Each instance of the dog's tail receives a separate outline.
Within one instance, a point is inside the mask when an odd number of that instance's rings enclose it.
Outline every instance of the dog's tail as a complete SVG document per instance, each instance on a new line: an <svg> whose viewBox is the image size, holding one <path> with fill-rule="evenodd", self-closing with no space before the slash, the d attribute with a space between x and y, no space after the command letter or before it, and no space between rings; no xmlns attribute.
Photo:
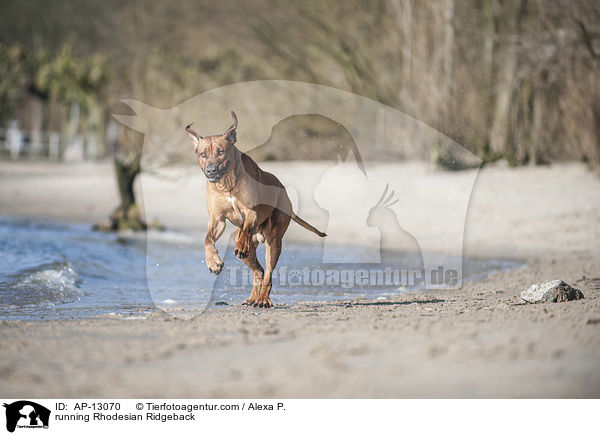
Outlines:
<svg viewBox="0 0 600 435"><path fill-rule="evenodd" d="M326 234L320 231L299 217L294 213L292 213L292 220L304 228L316 234L321 237L325 237L327 235Z"/></svg>

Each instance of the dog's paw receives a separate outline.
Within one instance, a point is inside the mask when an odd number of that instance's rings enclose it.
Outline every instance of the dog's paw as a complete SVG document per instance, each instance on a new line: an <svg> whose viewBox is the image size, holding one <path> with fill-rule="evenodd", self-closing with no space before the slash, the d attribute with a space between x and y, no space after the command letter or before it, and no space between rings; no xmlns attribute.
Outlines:
<svg viewBox="0 0 600 435"><path fill-rule="evenodd" d="M254 306L256 307L265 308L269 308L273 307L273 304L268 297L266 298L260 298L256 301L254 301Z"/></svg>
<svg viewBox="0 0 600 435"><path fill-rule="evenodd" d="M242 302L242 305L247 306L254 306L255 304L255 300L253 298L249 298Z"/></svg>
<svg viewBox="0 0 600 435"><path fill-rule="evenodd" d="M242 259L246 258L250 255L251 243L251 236L246 232L242 231L236 242L234 253L238 258Z"/></svg>
<svg viewBox="0 0 600 435"><path fill-rule="evenodd" d="M224 266L224 263L218 258L216 259L207 260L207 265L211 273L215 274L216 275L220 274Z"/></svg>
<svg viewBox="0 0 600 435"><path fill-rule="evenodd" d="M248 243L244 243L240 241L239 240L234 251L235 256L236 256L241 259L244 259L248 257L250 253L250 244Z"/></svg>

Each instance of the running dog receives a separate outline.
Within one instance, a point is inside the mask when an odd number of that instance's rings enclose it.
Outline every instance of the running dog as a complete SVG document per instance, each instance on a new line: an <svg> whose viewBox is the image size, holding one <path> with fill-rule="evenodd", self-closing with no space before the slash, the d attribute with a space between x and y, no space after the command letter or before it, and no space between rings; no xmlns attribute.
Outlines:
<svg viewBox="0 0 600 435"><path fill-rule="evenodd" d="M199 164L207 179L207 193L206 197L209 216L208 230L204 243L206 263L212 273L219 274L224 265L214 244L224 232L227 220L237 227L234 254L241 259L253 272L253 286L249 298L244 301L245 305L268 308L273 306L270 297L272 282L272 274L280 255L282 247L282 240L291 220L321 237L327 236L293 213L291 202L283 185L275 175L264 171L247 155L236 148L236 130L238 121L235 113L231 111L233 123L223 134L203 137L191 129L191 124L184 129L192 139ZM259 242L266 243L266 271L261 265L256 256L256 249Z"/></svg>

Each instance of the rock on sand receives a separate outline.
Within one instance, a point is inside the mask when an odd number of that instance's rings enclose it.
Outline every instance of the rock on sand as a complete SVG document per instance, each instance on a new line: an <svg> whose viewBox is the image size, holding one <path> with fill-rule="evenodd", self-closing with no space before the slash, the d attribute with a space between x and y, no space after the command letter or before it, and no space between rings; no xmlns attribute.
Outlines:
<svg viewBox="0 0 600 435"><path fill-rule="evenodd" d="M529 289L522 292L520 297L527 302L532 303L555 302L563 302L585 298L584 297L583 293L578 289L572 287L561 280L555 280L544 283L532 285Z"/></svg>

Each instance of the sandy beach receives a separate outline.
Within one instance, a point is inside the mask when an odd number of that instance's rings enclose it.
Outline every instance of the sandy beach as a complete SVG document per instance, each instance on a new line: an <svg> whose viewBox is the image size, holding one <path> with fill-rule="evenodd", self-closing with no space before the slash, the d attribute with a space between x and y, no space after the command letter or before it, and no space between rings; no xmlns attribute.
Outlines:
<svg viewBox="0 0 600 435"><path fill-rule="evenodd" d="M406 225L427 227L420 239L444 252L454 246L438 232L446 224L460 221L453 195L475 178L464 226L464 252L465 256L519 259L528 267L492 274L483 282L467 282L459 289L409 292L388 300L289 304L269 310L232 306L208 310L189 320L181 320L159 310L135 319L108 315L95 318L40 322L0 321L0 389L5 397L243 397L372 398L413 397L600 397L600 177L581 164L557 164L553 166L510 168L500 164L475 172L440 172L428 167L378 163L377 176L401 186L417 172L426 189L419 194L433 195L438 184L448 188L433 212L418 209L404 216ZM0 162L0 215L92 224L104 220L119 201L110 163L80 165ZM206 218L199 174L191 170L171 181L149 175L138 188L152 193L144 196L148 220L157 219L177 231L204 231ZM585 299L563 303L525 304L518 295L530 285L559 278L583 291ZM314 163L268 163L260 165L301 187L303 179L314 179L323 168ZM323 211L301 200L303 217L317 225L327 224ZM292 226L285 240L311 242L309 235ZM180 198L191 198L181 210ZM276 288L272 298L277 305Z"/></svg>

